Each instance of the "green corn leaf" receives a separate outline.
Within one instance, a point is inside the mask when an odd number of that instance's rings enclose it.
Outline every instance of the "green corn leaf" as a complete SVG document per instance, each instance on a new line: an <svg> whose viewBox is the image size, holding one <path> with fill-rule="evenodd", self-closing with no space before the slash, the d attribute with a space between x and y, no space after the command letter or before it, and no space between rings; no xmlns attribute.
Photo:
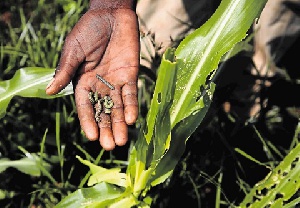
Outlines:
<svg viewBox="0 0 300 208"><path fill-rule="evenodd" d="M126 179L126 175L125 173L121 173L121 169L119 168L114 168L108 169L98 166L94 164L89 161L85 160L78 156L77 157L79 160L81 162L89 167L92 173L92 174L89 179L88 184L88 186L91 186L98 183L102 182L106 182L112 184L119 185L117 186L125 187L127 186Z"/></svg>
<svg viewBox="0 0 300 208"><path fill-rule="evenodd" d="M200 124L207 112L211 102L211 98L207 93L203 98L199 105L202 106L201 110L196 112L194 115L191 115L180 122L172 129L172 138L170 148L161 160L156 168L155 173L151 179L151 185L153 185L161 183L170 176L185 150L185 146L186 142L190 136ZM212 93L214 90L214 85L212 82Z"/></svg>
<svg viewBox="0 0 300 208"><path fill-rule="evenodd" d="M167 51L159 69L158 79L157 81L153 99L150 108L145 137L148 143L152 138L153 141L148 148L142 147L141 142L137 142L137 150L144 151L139 154L146 154L144 150L148 150L146 160L141 160L145 164L156 164L155 170L147 183L157 184L164 181L172 172L182 155L185 149L185 143L190 136L201 123L211 103L213 94L215 89L215 85L212 81L214 74L222 57L247 36L247 32L264 7L266 0L262 1L250 0L223 0L218 8L211 18L202 26L184 39L175 51L175 54ZM166 93L171 100L164 103L162 102L165 106L160 106L161 109L168 108L168 112L158 110L157 101L157 95L163 92L161 86L165 86L168 93ZM176 69L175 90L168 90L173 78L160 73L165 71L169 73L173 70ZM168 66L165 62L172 62ZM134 175L138 178L138 173ZM150 120L149 117L154 118Z"/></svg>
<svg viewBox="0 0 300 208"><path fill-rule="evenodd" d="M116 208L131 207L139 203L136 197L132 195L130 187L126 189L128 185L126 180L127 175L123 173L120 173L121 169L117 168L108 169L95 165L88 161L83 159L79 156L77 156L80 162L81 162L89 167L92 173L89 179L88 184L89 188L83 188L79 189L66 197L54 207L59 208L67 208L80 207L84 208L105 207L114 207Z"/></svg>
<svg viewBox="0 0 300 208"><path fill-rule="evenodd" d="M176 68L173 49L168 49L163 56L161 64L158 73L158 77L150 109L147 118L147 125L146 130L141 132L140 137L143 138L138 140L131 153L132 160L129 161L129 166L128 173L135 179L131 182L134 184L134 194L137 194L143 190L144 190L153 174L162 157L170 147L171 135L170 114L169 110L172 103L175 88ZM166 140L158 138L166 138ZM159 123L161 125L155 125Z"/></svg>
<svg viewBox="0 0 300 208"><path fill-rule="evenodd" d="M171 105L173 100L173 96L175 88L176 65L174 62L174 50L169 49L165 53L162 59L161 66L158 72L158 76L152 101L151 102L151 106L148 113L147 122L147 127L145 137L148 145L153 138L151 137L155 136L154 132L162 133L153 128L159 128L159 125L154 125L158 122L162 123L165 126L170 125L170 121L162 122L164 120L170 117L169 112L169 108ZM170 126L159 129L163 131L166 130L168 135L170 131Z"/></svg>
<svg viewBox="0 0 300 208"><path fill-rule="evenodd" d="M249 193L248 193L239 207L243 208L246 207L252 208L271 207L284 207L284 204L288 202L295 193L299 190L300 186L300 144L298 144L284 159L276 168L269 173L265 179L255 185Z"/></svg>
<svg viewBox="0 0 300 208"><path fill-rule="evenodd" d="M79 189L66 197L55 206L55 208L72 208L76 207L77 208L98 207L108 207L108 205L110 205L123 194L123 190L120 189L112 185L105 183L101 182L103 183L99 183L92 187ZM124 204L124 207L126 207L126 204Z"/></svg>
<svg viewBox="0 0 300 208"><path fill-rule="evenodd" d="M202 26L193 33L185 38L180 44L176 50L176 59L182 60L182 64L178 70L178 75L174 100L171 110L171 123L173 127L183 119L194 113L197 101L203 92L201 92L201 88L206 86L207 79L211 72L217 68L222 56L230 50L236 44L245 38L249 29L253 23L254 19L258 17L266 2L266 0L256 1L258 0L223 0L218 8L211 18Z"/></svg>
<svg viewBox="0 0 300 208"><path fill-rule="evenodd" d="M53 98L71 94L73 93L72 84L68 85L64 90L57 95L53 96L50 96L45 93L45 88L52 78L54 73L54 69L49 69L37 67L29 67L25 68L20 68L15 74L12 79L0 82L0 118L4 117L6 113L6 110L11 100L14 96L30 97L34 97L47 99L51 99Z"/></svg>
<svg viewBox="0 0 300 208"><path fill-rule="evenodd" d="M33 154L31 154L27 157L25 157L19 160L10 160L6 158L0 159L0 173L4 171L8 168L13 167L11 168L15 168L24 173L27 174L34 176L40 176L42 171L41 172L40 163L40 159L37 155ZM44 162L42 164L44 169L50 169L50 165L48 163Z"/></svg>

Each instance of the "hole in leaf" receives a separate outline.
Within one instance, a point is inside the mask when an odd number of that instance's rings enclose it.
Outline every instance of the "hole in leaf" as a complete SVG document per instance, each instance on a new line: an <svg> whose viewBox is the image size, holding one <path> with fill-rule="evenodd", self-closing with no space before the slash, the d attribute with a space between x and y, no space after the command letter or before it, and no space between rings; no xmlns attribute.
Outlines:
<svg viewBox="0 0 300 208"><path fill-rule="evenodd" d="M263 188L261 191L261 195L266 196L268 192L268 189L267 188Z"/></svg>
<svg viewBox="0 0 300 208"><path fill-rule="evenodd" d="M269 188L271 189L275 189L277 185L278 184L274 184Z"/></svg>
<svg viewBox="0 0 300 208"><path fill-rule="evenodd" d="M161 93L159 93L158 92L157 101L160 105L161 102L162 97L161 99Z"/></svg>
<svg viewBox="0 0 300 208"><path fill-rule="evenodd" d="M203 85L202 86L201 84L200 89L196 96L196 102L200 100L200 98L204 95L205 91L205 89Z"/></svg>
<svg viewBox="0 0 300 208"><path fill-rule="evenodd" d="M294 169L296 167L297 163L299 160L299 158L295 158L295 161L294 159L291 165L291 169Z"/></svg>
<svg viewBox="0 0 300 208"><path fill-rule="evenodd" d="M283 194L279 193L277 193L275 197L275 200L282 198L283 198Z"/></svg>

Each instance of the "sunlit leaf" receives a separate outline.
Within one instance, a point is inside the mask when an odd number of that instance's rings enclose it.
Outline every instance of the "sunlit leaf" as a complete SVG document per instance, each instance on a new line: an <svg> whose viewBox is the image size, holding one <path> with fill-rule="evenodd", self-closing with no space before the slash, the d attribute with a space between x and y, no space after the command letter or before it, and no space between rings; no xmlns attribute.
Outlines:
<svg viewBox="0 0 300 208"><path fill-rule="evenodd" d="M155 171L155 176L150 179L156 182L158 178L163 179L165 174L170 175L173 170L180 159L185 149L185 143L191 135L200 124L205 116L212 101L213 94L215 89L215 84L211 81L214 75L213 71L217 69L221 59L226 53L247 36L247 32L264 7L266 0L257 2L256 0L223 0L217 10L206 23L184 39L177 48L173 59L169 57L170 60L175 60L171 66L176 68L177 72L176 84L171 107L169 111L171 130L171 141L170 149L162 157ZM154 131L158 135L152 138L159 140L152 143L158 143L165 144L169 138L169 134L159 135L163 130L164 125L163 119L157 119L155 124L147 124L154 126L152 129L160 128L160 132ZM157 112L157 115L152 115L153 118L163 116ZM167 66L161 65L160 70L164 67L171 67ZM168 78L162 80L168 83ZM159 79L155 85L160 85ZM157 108L151 105L150 112L152 108ZM155 146L153 152L156 152ZM159 159L159 156L154 157Z"/></svg>
<svg viewBox="0 0 300 208"><path fill-rule="evenodd" d="M34 176L40 176L41 174L41 170L39 167L40 159L39 157L35 155L31 155L30 157L25 157L19 160L10 160L6 158L0 159L0 173L4 171L8 168L15 168L24 173L27 174ZM50 165L45 162L43 162L43 166L45 169L49 169L50 167Z"/></svg>
<svg viewBox="0 0 300 208"><path fill-rule="evenodd" d="M18 70L15 74L12 79L3 81L0 82L0 118L4 117L9 103L14 96L31 97L50 99L61 96L68 95L73 93L73 89L71 84L66 87L62 92L54 96L50 96L45 93L45 88L52 78L54 73L54 69L50 69L35 67L29 67L27 68L23 68Z"/></svg>
<svg viewBox="0 0 300 208"><path fill-rule="evenodd" d="M223 0L216 11L206 23L182 41L176 50L176 59L181 59L183 64L179 66L174 101L171 110L171 121L172 127L185 118L194 112L190 110L196 105L200 95L204 92L200 89L205 88L210 73L217 68L222 56L226 53L237 43L243 40L246 36L249 29L253 23L254 19L258 17L266 2L266 0L257 1L255 0Z"/></svg>
<svg viewBox="0 0 300 208"><path fill-rule="evenodd" d="M170 121L167 123L161 121L167 117L170 117L170 115L165 115L166 113L169 114L169 108L167 108L171 106L173 100L173 96L175 88L176 64L174 63L175 59L174 54L174 50L168 49L163 56L162 60L161 65L158 72L158 76L152 101L151 102L151 106L148 113L147 122L147 128L145 133L145 137L148 144L149 144L153 136L157 136L153 133L159 132L153 128L159 128L159 125L155 125L158 121L164 126L169 125ZM170 132L170 125L166 130ZM164 128L159 129L164 131Z"/></svg>
<svg viewBox="0 0 300 208"><path fill-rule="evenodd" d="M108 169L98 166L94 164L89 161L85 160L78 156L77 157L79 160L81 162L89 167L92 173L92 174L89 179L88 184L90 186L102 182L106 182L112 184L119 185L117 186L125 187L127 186L126 179L126 175L125 173L121 173L121 169L119 168L114 168Z"/></svg>
<svg viewBox="0 0 300 208"><path fill-rule="evenodd" d="M284 159L277 167L268 174L266 178L254 186L251 191L247 194L245 198L239 207L243 208L246 207L254 208L269 207L276 207L277 204L280 207L285 207L281 205L289 201L294 194L299 190L300 186L300 144L298 144Z"/></svg>
<svg viewBox="0 0 300 208"><path fill-rule="evenodd" d="M112 185L103 182L91 187L87 188L83 188L76 191L69 195L54 207L57 208L72 208L77 207L75 208L84 207L106 207L111 204L114 200L122 195L123 191Z"/></svg>

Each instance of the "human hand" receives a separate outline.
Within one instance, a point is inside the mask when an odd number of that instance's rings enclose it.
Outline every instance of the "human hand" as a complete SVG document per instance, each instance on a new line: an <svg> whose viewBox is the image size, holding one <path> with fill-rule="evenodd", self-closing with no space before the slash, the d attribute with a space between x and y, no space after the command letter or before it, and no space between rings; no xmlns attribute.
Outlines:
<svg viewBox="0 0 300 208"><path fill-rule="evenodd" d="M76 106L81 127L88 139L92 141L99 139L101 146L106 150L111 150L118 146L125 145L128 140L128 130L127 125L134 124L138 116L137 81L139 62L139 37L137 17L135 13L132 9L124 8L103 8L98 8L94 9L89 9L78 22L66 38L59 63L56 69L54 78L47 86L46 93L50 95L57 94L72 81L74 88ZM89 92L98 92L100 99L109 94L114 103L110 115L103 112L100 115L101 121L96 122L95 117L95 110L89 99ZM96 73L114 86L113 90L96 78Z"/></svg>

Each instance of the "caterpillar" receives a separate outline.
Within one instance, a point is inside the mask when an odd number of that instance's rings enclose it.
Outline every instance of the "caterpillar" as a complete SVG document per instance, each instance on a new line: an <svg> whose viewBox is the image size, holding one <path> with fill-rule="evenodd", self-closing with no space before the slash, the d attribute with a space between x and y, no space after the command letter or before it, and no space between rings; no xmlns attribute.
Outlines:
<svg viewBox="0 0 300 208"><path fill-rule="evenodd" d="M104 99L103 106L104 104L104 113L109 114L111 113L111 108L112 108L114 104L110 96L106 95L103 99Z"/></svg>
<svg viewBox="0 0 300 208"><path fill-rule="evenodd" d="M116 89L115 88L114 86L107 81L102 77L100 75L96 74L96 78L98 79L106 85L112 90Z"/></svg>
<svg viewBox="0 0 300 208"><path fill-rule="evenodd" d="M105 95L103 98L99 98L98 92L89 92L88 97L92 105L94 106L95 110L95 118L96 122L100 122L101 120L100 115L103 111L106 114L110 114L111 112L111 108L113 107L114 103L110 96L109 95Z"/></svg>

